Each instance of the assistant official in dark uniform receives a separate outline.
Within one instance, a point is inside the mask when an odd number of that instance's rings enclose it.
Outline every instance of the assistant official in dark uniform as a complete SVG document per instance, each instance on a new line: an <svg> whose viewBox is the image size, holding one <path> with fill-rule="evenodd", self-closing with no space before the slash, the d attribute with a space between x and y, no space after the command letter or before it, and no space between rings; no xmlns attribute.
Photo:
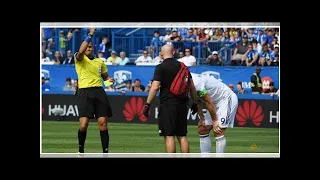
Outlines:
<svg viewBox="0 0 320 180"><path fill-rule="evenodd" d="M160 104L158 125L159 127L159 135L164 136L166 151L168 153L176 153L175 136L176 136L179 142L182 153L189 153L189 144L186 136L188 131L187 130L187 119L189 99L187 95L185 98L178 98L171 94L170 87L173 81L181 66L179 62L173 59L174 48L170 45L165 45L160 49L164 59L162 63L156 66L152 83L146 103L144 114L148 117L148 112L149 106L159 90L160 88ZM190 82L190 91L193 102L196 102L196 91L193 82L191 78L191 74L189 72Z"/></svg>

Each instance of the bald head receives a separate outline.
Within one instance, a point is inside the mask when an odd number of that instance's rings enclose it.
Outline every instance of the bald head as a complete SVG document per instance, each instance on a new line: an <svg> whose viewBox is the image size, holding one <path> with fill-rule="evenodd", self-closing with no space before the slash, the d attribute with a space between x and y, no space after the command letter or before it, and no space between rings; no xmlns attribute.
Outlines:
<svg viewBox="0 0 320 180"><path fill-rule="evenodd" d="M172 58L173 58L173 50L174 52L173 46L167 44L163 46L162 45L161 52L162 56L163 54L163 59Z"/></svg>

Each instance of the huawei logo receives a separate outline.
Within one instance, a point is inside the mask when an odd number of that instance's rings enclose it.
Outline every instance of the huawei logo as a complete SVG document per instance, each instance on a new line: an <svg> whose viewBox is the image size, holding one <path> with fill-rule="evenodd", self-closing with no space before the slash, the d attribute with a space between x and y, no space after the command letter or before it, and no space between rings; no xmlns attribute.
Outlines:
<svg viewBox="0 0 320 180"><path fill-rule="evenodd" d="M264 116L263 111L261 105L257 105L255 101L251 101L251 103L247 100L243 103L244 104L239 106L236 116L236 119L239 125L239 126L243 126L247 124L248 120L251 121L254 126L259 127L264 118Z"/></svg>
<svg viewBox="0 0 320 180"><path fill-rule="evenodd" d="M132 97L129 102L126 102L125 106L125 110L124 108L123 113L127 121L129 121L129 122L133 120L135 116L138 116L139 120L143 122L146 122L147 118L143 115L144 104L142 99L141 97L135 98L137 97Z"/></svg>

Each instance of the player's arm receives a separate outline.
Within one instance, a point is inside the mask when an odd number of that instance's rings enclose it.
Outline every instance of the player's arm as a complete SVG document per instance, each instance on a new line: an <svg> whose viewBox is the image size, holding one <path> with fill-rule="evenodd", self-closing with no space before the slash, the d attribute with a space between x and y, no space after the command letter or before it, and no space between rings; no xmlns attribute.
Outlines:
<svg viewBox="0 0 320 180"><path fill-rule="evenodd" d="M151 104L152 101L155 97L157 92L159 91L162 79L162 70L160 66L158 64L155 69L152 85L151 83L151 87L149 91L148 97L146 102L147 104Z"/></svg>
<svg viewBox="0 0 320 180"><path fill-rule="evenodd" d="M197 98L196 87L195 89L194 83L191 77L190 82L190 95L193 102L194 103L198 103Z"/></svg>
<svg viewBox="0 0 320 180"><path fill-rule="evenodd" d="M205 104L207 109L209 112L211 116L212 120L213 121L217 121L217 119L216 110L213 102L207 93L207 92L208 91L204 90L200 93L202 94L201 97Z"/></svg>
<svg viewBox="0 0 320 180"><path fill-rule="evenodd" d="M151 87L149 91L148 97L146 102L149 104L151 104L151 103L155 97L157 92L159 91L161 82L159 81L154 80L152 83Z"/></svg>
<svg viewBox="0 0 320 180"><path fill-rule="evenodd" d="M80 47L78 52L76 54L76 60L78 61L82 61L84 56L84 54L86 50L88 45L91 41L91 39L95 31L95 28L90 28L90 32L83 42L82 43Z"/></svg>

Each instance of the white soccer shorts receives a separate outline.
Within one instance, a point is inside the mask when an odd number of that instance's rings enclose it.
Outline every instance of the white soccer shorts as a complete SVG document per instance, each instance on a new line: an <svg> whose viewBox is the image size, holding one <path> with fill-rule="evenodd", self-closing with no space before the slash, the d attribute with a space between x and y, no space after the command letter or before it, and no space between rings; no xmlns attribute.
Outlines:
<svg viewBox="0 0 320 180"><path fill-rule="evenodd" d="M216 110L217 118L220 123L220 127L223 128L231 128L234 126L234 122L238 106L238 99L236 94L232 94L229 98L224 101L221 101L215 106ZM208 110L204 115L205 123L205 125L211 125L213 124L211 116Z"/></svg>

